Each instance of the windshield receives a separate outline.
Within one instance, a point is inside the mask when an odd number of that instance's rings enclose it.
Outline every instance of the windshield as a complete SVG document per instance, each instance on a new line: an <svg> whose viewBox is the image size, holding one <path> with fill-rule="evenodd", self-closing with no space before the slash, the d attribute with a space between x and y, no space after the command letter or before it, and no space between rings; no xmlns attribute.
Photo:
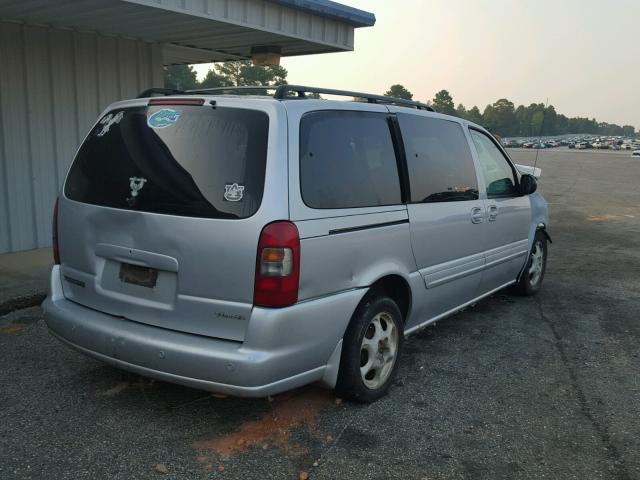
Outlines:
<svg viewBox="0 0 640 480"><path fill-rule="evenodd" d="M159 105L116 109L104 116L90 133L81 148L69 173L65 187L65 195L72 200L108 207L174 215L233 219L250 217L258 210L262 198L267 150L268 116L263 112L252 110L204 106L176 105Z"/></svg>

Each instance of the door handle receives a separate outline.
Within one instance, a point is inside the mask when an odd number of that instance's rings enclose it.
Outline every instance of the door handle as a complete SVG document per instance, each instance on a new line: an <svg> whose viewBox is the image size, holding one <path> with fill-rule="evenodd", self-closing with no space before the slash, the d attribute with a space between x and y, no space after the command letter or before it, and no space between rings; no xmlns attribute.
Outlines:
<svg viewBox="0 0 640 480"><path fill-rule="evenodd" d="M495 205L491 205L488 209L488 213L489 221L495 221L497 218L499 211L497 206Z"/></svg>
<svg viewBox="0 0 640 480"><path fill-rule="evenodd" d="M475 224L478 224L483 222L485 217L484 213L480 207L474 207L471 211L471 222Z"/></svg>

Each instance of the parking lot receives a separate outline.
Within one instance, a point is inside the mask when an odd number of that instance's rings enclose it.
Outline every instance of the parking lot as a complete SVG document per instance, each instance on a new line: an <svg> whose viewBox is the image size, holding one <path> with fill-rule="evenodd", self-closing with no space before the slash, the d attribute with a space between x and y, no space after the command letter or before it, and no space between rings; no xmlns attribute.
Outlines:
<svg viewBox="0 0 640 480"><path fill-rule="evenodd" d="M68 349L49 335L38 307L16 311L0 318L0 478L117 478L368 479L640 479L640 161L623 152L556 149L538 152L542 176L539 187L550 205L552 239L547 272L541 295L530 298L513 297L501 292L408 338L396 383L387 397L371 405L350 404L335 398L331 393L312 386L269 399L228 398L123 373ZM516 163L533 164L537 151L509 150Z"/></svg>

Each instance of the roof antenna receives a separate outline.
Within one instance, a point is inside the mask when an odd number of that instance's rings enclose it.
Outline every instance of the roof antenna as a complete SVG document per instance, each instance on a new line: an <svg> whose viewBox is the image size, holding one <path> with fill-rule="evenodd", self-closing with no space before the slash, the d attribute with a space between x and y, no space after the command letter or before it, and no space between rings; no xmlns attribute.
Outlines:
<svg viewBox="0 0 640 480"><path fill-rule="evenodd" d="M546 116L546 109L549 103L549 99L547 97L546 104L547 105L543 104L543 116L538 137L538 147L536 150L536 155L534 163L534 169L533 171L535 175L535 169L537 165L538 158L542 143L541 140L541 136L543 131L545 118Z"/></svg>

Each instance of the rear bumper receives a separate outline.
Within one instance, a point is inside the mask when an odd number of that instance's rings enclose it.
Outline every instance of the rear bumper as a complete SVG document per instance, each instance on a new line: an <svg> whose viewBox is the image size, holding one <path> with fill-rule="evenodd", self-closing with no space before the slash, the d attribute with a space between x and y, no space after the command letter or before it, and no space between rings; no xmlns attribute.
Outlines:
<svg viewBox="0 0 640 480"><path fill-rule="evenodd" d="M274 394L320 380L330 387L334 387L340 355L341 340L352 313L364 294L365 290L354 290L298 304L285 309L268 309L254 308L245 339L242 343L183 333L140 323L102 313L77 304L63 297L58 266L54 266L51 277L51 292L43 304L46 323L52 334L68 345L85 354L117 367L150 377L195 388L240 396L260 397Z"/></svg>

